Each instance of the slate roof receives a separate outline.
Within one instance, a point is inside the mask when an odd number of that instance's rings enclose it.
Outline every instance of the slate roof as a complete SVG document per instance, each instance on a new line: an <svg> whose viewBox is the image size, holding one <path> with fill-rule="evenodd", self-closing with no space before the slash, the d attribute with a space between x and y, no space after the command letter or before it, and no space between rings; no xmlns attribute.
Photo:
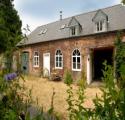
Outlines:
<svg viewBox="0 0 125 120"><path fill-rule="evenodd" d="M51 23L37 27L29 36L28 34L28 40L23 40L18 44L18 46L32 44L48 41L50 41L62 39L69 38L71 37L69 32L69 28L61 29L61 26L65 24L66 24L67 27L69 23L72 18L73 17L68 17L70 18L67 18ZM108 31L106 31L106 32L118 30L125 29L125 6L121 5L123 4L120 4L113 6L102 9L101 9L108 17L108 22L109 20L108 27ZM82 32L78 35L80 36L84 36L93 34L97 34L94 32L94 28L92 20L93 18L96 14L98 10L93 11L89 12L74 16L75 17L82 27ZM47 32L44 34L39 34L41 30L45 30L43 29L47 29ZM25 41L25 43L23 42Z"/></svg>

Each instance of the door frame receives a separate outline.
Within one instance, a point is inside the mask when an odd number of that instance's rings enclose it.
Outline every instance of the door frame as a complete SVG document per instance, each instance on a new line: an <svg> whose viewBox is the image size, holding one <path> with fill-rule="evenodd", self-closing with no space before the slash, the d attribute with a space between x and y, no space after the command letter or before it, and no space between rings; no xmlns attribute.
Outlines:
<svg viewBox="0 0 125 120"><path fill-rule="evenodd" d="M23 51L21 54L21 70L22 70L24 74L28 74L29 72L29 51ZM22 56L23 58L23 54L27 54L28 55L27 58L28 58L27 61L25 61L27 69L26 71L24 70L23 69L23 62L24 64L23 60Z"/></svg>

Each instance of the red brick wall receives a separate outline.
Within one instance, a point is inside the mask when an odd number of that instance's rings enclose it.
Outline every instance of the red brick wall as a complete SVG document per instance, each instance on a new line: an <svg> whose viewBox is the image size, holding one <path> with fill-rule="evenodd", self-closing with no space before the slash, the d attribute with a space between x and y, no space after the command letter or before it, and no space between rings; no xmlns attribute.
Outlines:
<svg viewBox="0 0 125 120"><path fill-rule="evenodd" d="M55 68L55 52L58 48L59 49L62 51L63 55L63 70L70 69L72 73L74 79L79 79L80 77L81 72L76 72L72 71L72 53L75 48L78 48L80 50L82 58L82 68L86 73L86 48L93 48L91 49L102 47L107 47L114 46L114 42L116 37L116 33L108 33L106 34L101 34L88 36L84 37L80 37L67 39L59 40L48 42L39 43L39 44L30 45L30 47L26 47L25 50L29 51L30 55L30 73L32 74L36 74L36 75L40 74L41 71L43 67L43 53L47 53L49 52L51 57L50 58L50 62L51 70L52 72L52 68ZM32 64L33 60L33 55L34 51L39 51L40 59L40 67L38 68L34 68Z"/></svg>

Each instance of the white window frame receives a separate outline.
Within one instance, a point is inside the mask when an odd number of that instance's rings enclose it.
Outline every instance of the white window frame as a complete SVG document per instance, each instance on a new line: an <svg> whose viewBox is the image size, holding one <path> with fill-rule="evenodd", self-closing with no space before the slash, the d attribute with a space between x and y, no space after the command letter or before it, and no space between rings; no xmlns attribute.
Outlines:
<svg viewBox="0 0 125 120"><path fill-rule="evenodd" d="M101 20L97 22L96 23L96 32L100 32L104 31L104 24L103 26L104 22L105 21Z"/></svg>
<svg viewBox="0 0 125 120"><path fill-rule="evenodd" d="M74 27L71 27L71 35L74 36L76 35L76 26L72 26Z"/></svg>
<svg viewBox="0 0 125 120"><path fill-rule="evenodd" d="M72 71L81 71L81 54L79 49L77 48L73 50L72 55ZM73 55L73 54L75 50L78 50L80 54L80 56L76 55ZM73 68L73 63L74 65L73 60L73 58L76 58L76 62L75 65L76 63L76 68ZM79 70L77 65L79 63L77 61L79 57L80 59L80 68Z"/></svg>
<svg viewBox="0 0 125 120"><path fill-rule="evenodd" d="M62 51L59 49L56 50L56 52L55 52L55 69L63 69L63 54L62 54ZM62 55L59 54L56 54L58 50L61 52ZM59 61L59 57L61 57L62 61ZM60 68L59 63L61 62L61 65L62 65ZM56 58L58 58L58 61L56 61L57 59ZM58 64L58 66L56 66ZM56 63L58 63L56 64Z"/></svg>
<svg viewBox="0 0 125 120"><path fill-rule="evenodd" d="M34 51L33 60L33 67L39 67L39 52L38 51ZM36 52L38 55L35 55Z"/></svg>

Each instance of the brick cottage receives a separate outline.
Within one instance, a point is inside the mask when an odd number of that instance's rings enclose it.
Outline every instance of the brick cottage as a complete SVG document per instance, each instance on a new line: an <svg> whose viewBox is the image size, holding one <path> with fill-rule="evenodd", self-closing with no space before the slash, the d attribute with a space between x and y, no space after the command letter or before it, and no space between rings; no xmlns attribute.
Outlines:
<svg viewBox="0 0 125 120"><path fill-rule="evenodd" d="M94 11L85 13L68 18L62 19L62 15L60 15L60 20L55 22L44 25L38 27L29 35L27 39L22 40L18 45L21 50L20 56L21 54L21 62L22 70L30 74L37 75L41 74L50 76L53 70L61 71L70 70L74 79L74 80L78 80L83 72L84 70L87 80L88 85L93 81L98 80L102 77L102 64L106 59L108 64L114 65L114 58L115 50L114 43L116 38L116 34L119 30L123 30L123 41L125 41L125 6L121 4Z"/></svg>

